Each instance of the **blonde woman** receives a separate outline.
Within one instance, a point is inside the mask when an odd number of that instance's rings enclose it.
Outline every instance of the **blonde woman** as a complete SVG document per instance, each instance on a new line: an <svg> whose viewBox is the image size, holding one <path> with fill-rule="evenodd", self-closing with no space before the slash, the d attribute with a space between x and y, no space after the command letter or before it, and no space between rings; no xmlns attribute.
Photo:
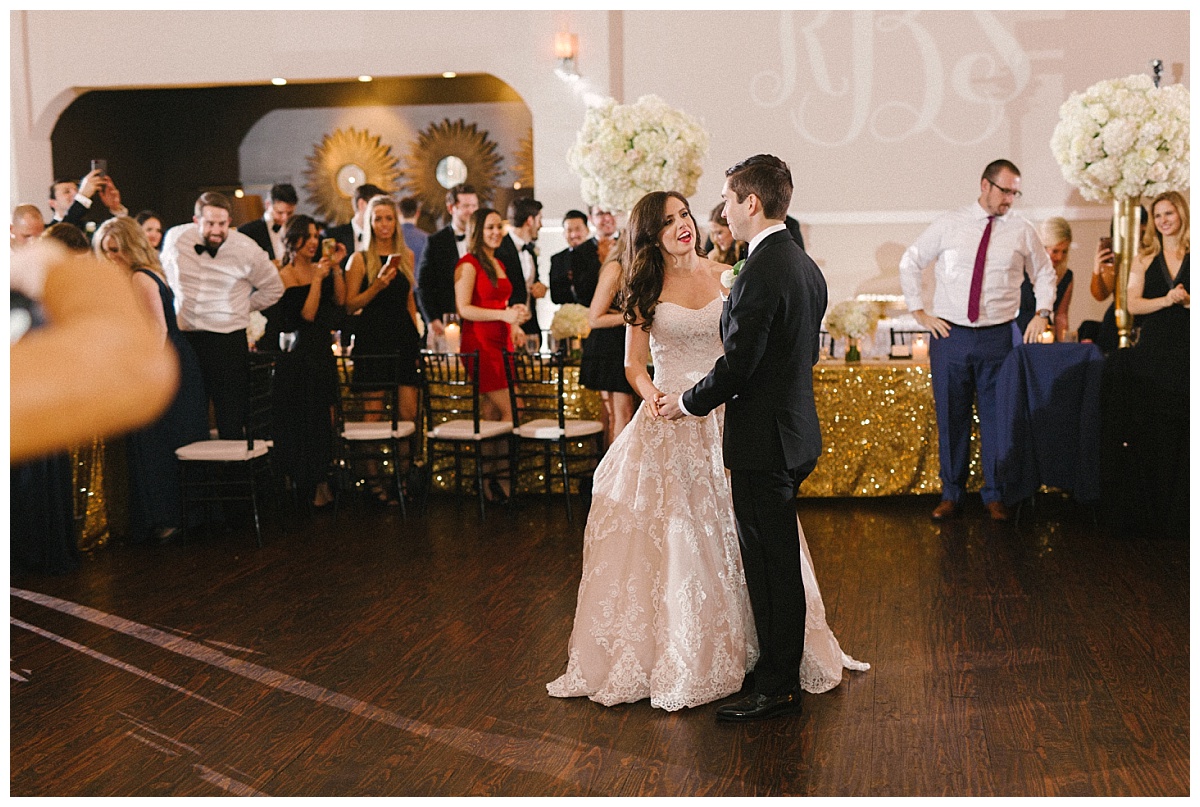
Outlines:
<svg viewBox="0 0 1200 807"><path fill-rule="evenodd" d="M398 378L387 367L365 362L356 367L356 382L368 386L400 385L400 417L405 420L414 420L417 414L419 379L418 367L421 342L419 319L414 294L414 256L403 240L397 204L390 196L379 195L369 200L364 216L366 224L366 248L352 256L346 275L346 310L351 313L361 310L355 330L355 352L364 355L396 354L401 357Z"/></svg>
<svg viewBox="0 0 1200 807"><path fill-rule="evenodd" d="M1073 273L1067 266L1072 239L1072 233L1069 223L1062 217L1053 217L1044 221L1039 230L1039 235L1056 273L1056 295L1053 307L1053 327L1056 342L1064 341L1069 330L1069 310L1073 288ZM1016 321L1022 334L1037 310L1032 283L1027 275L1021 285L1021 304Z"/></svg>
<svg viewBox="0 0 1200 807"><path fill-rule="evenodd" d="M1190 533L1190 236L1188 203L1178 192L1168 192L1153 198L1140 254L1135 257L1128 283L1128 308L1137 318L1138 339L1131 348L1116 351L1106 368L1106 405L1118 433L1113 454L1121 459L1119 478L1108 483L1118 501L1116 511L1125 521L1119 528L1153 538L1172 537L1186 540Z"/></svg>
<svg viewBox="0 0 1200 807"><path fill-rule="evenodd" d="M132 284L148 315L158 325L157 332L164 350L175 350L180 366L180 385L171 404L158 420L127 437L127 460L130 479L130 520L131 540L135 542L167 539L181 527L180 474L174 450L183 445L208 436L207 407L203 381L195 354L177 326L173 294L166 281L157 253L150 245L142 229L132 217L120 216L102 222L93 239L95 254L129 272Z"/></svg>

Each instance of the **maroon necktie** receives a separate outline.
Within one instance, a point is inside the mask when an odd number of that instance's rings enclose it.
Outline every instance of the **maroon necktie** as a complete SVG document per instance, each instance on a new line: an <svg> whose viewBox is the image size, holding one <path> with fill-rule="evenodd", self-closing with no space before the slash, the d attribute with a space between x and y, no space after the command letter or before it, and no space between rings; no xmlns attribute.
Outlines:
<svg viewBox="0 0 1200 807"><path fill-rule="evenodd" d="M983 277L986 258L993 223L995 216L989 216L988 221L982 236L977 250L971 282L968 306L968 320L973 323L977 321L979 316Z"/></svg>

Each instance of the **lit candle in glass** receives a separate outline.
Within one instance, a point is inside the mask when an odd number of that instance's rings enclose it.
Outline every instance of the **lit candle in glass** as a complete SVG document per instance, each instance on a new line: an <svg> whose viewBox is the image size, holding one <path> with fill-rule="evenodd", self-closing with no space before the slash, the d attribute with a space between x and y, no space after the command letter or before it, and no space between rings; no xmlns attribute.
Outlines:
<svg viewBox="0 0 1200 807"><path fill-rule="evenodd" d="M929 347L927 339L924 335L914 335L912 342L912 358L916 361L928 361L929 357Z"/></svg>
<svg viewBox="0 0 1200 807"><path fill-rule="evenodd" d="M1043 344L1050 344L1054 343L1054 332L1049 329L1042 331L1038 338L1038 341Z"/></svg>
<svg viewBox="0 0 1200 807"><path fill-rule="evenodd" d="M445 338L448 352L458 352L461 344L461 330L459 324L451 322L445 326Z"/></svg>

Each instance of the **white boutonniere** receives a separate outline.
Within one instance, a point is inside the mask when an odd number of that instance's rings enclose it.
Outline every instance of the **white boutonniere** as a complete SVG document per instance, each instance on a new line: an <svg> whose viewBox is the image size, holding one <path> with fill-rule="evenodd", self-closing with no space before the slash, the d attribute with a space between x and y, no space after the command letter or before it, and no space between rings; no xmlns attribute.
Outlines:
<svg viewBox="0 0 1200 807"><path fill-rule="evenodd" d="M725 289L731 290L735 279L740 273L746 260L740 260L730 268L723 271L720 278L720 282Z"/></svg>

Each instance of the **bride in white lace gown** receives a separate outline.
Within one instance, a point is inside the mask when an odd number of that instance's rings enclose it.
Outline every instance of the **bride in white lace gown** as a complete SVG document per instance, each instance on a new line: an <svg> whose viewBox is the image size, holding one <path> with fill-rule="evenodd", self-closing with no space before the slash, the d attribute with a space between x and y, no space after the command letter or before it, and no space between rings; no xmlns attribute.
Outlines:
<svg viewBox="0 0 1200 807"><path fill-rule="evenodd" d="M606 706L650 698L653 707L671 710L700 705L738 692L758 657L757 637L742 568L729 484L721 456L723 406L706 417L669 421L656 415L645 401L608 451L595 472L591 508L585 530L582 577L565 673L546 687L556 697L585 696ZM693 249L698 234L682 196L685 207L659 234L669 261L648 336L639 328L632 329L634 343L646 339L654 368L653 389L679 394L703 378L721 353L719 272L727 268L702 259L690 275L671 276L670 253ZM801 529L802 569L807 607L804 652L798 679L805 692L825 692L840 683L843 668L864 670L870 667L844 654L827 623L808 548Z"/></svg>

